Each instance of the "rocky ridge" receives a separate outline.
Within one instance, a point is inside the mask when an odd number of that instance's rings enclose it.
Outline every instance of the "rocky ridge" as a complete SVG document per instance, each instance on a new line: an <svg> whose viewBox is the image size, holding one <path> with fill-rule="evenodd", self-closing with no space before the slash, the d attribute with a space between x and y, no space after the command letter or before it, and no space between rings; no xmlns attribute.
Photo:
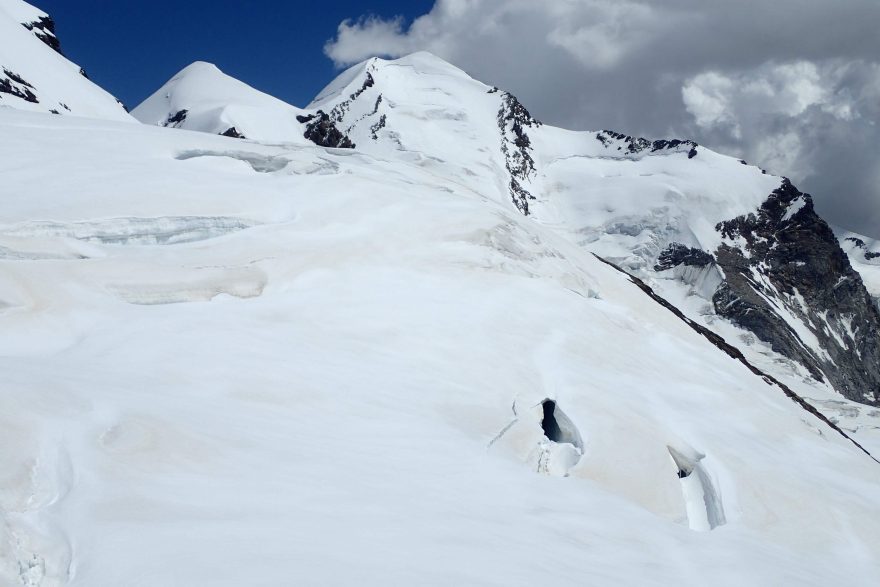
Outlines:
<svg viewBox="0 0 880 587"><path fill-rule="evenodd" d="M679 265L717 265L724 279L711 298L716 314L749 331L777 352L803 365L815 379L828 382L849 400L880 406L880 315L859 274L854 270L831 229L816 213L810 196L800 191L785 177L780 185L755 212L719 223L716 227L724 240L713 254L673 243L660 256L655 270L664 271Z"/></svg>

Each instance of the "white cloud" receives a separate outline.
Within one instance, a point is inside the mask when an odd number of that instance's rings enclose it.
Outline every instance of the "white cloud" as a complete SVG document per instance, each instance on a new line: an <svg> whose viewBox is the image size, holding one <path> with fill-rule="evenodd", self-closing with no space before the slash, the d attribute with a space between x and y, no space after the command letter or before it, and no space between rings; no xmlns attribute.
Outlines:
<svg viewBox="0 0 880 587"><path fill-rule="evenodd" d="M682 97L685 107L694 117L699 127L708 128L723 126L729 126L733 135L738 139L741 134L731 102L731 95L734 91L734 80L715 72L705 72L691 79L682 88ZM763 88L756 86L755 91L762 91L769 92L769 88Z"/></svg>

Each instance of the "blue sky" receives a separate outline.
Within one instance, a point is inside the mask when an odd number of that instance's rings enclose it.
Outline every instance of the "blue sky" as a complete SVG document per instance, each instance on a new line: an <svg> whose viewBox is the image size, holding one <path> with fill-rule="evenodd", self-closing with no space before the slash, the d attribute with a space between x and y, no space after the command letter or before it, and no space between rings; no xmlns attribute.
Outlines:
<svg viewBox="0 0 880 587"><path fill-rule="evenodd" d="M295 105L304 106L338 72L323 52L324 43L334 36L340 21L368 14L386 17L398 15L411 19L430 10L434 0L341 0L320 2L264 0L130 0L29 0L54 17L64 53L84 68L93 80L133 108L179 70L195 60L212 61L225 72L259 89Z"/></svg>

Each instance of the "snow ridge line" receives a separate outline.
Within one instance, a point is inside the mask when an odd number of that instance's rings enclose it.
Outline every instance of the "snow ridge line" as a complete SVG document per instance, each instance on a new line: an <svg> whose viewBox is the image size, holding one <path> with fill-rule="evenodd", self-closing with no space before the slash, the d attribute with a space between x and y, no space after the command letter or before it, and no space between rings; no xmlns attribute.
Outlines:
<svg viewBox="0 0 880 587"><path fill-rule="evenodd" d="M859 443L823 414L785 384L751 364L739 349L728 343L724 338L692 320L683 314L680 310L658 294L640 278L630 274L619 266L598 255L592 253L598 260L608 265L627 276L629 280L655 301L678 317L695 331L703 336L715 346L732 358L740 362L756 375L760 377L769 385L776 385L793 401L852 443L874 461L880 465L880 461Z"/></svg>

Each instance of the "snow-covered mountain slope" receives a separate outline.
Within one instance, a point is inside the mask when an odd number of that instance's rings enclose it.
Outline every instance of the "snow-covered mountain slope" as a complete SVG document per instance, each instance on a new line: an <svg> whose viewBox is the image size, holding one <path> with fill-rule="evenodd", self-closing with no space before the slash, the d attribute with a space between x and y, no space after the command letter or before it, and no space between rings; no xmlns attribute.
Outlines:
<svg viewBox="0 0 880 587"><path fill-rule="evenodd" d="M348 69L307 107L323 115L362 152L416 163L495 202L511 204L536 221L559 230L581 245L650 281L659 280L703 297L700 319L711 328L719 317L756 337L781 356L799 364L819 384L825 382L850 399L880 406L880 316L829 227L814 213L811 199L786 181L736 159L717 154L690 141L640 139L612 132L573 132L540 124L514 96L479 82L430 54L419 53L393 61L373 59Z"/></svg>
<svg viewBox="0 0 880 587"><path fill-rule="evenodd" d="M5 376L0 401L0 585L79 585L474 584L638 584L642 585L873 584L880 569L877 493L880 466L832 428L713 344L555 226L534 221L488 185L484 190L456 168L448 179L436 155L404 156L294 145L278 146L180 130L72 119L0 110L0 199L0 362ZM700 149L696 165L712 165L713 155Z"/></svg>
<svg viewBox="0 0 880 587"><path fill-rule="evenodd" d="M185 68L132 111L132 115L143 123L190 130L241 138L251 138L269 142L287 142L305 144L304 127L297 119L303 111L251 87L225 74L212 64L203 62L196 62Z"/></svg>
<svg viewBox="0 0 880 587"><path fill-rule="evenodd" d="M16 109L123 121L132 120L118 100L86 78L80 67L70 62L60 53L58 40L54 32L54 23L45 13L20 0L0 0L0 107L11 107Z"/></svg>
<svg viewBox="0 0 880 587"><path fill-rule="evenodd" d="M19 23L32 32L34 36L54 50L60 53L60 42L55 32L55 24L53 19L47 14L22 0L4 0L0 5L0 10L15 21Z"/></svg>

